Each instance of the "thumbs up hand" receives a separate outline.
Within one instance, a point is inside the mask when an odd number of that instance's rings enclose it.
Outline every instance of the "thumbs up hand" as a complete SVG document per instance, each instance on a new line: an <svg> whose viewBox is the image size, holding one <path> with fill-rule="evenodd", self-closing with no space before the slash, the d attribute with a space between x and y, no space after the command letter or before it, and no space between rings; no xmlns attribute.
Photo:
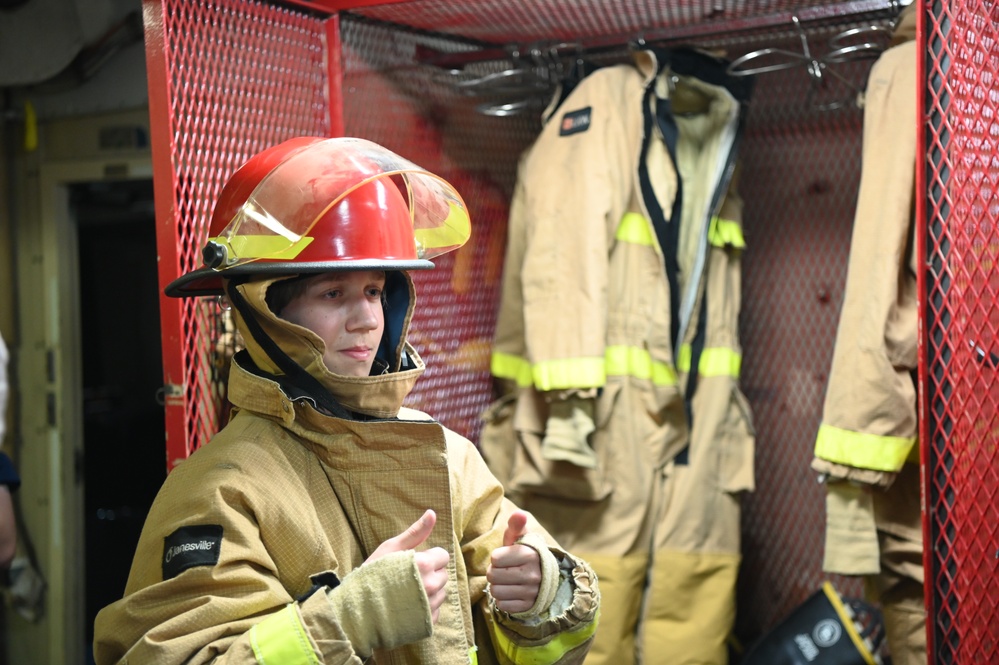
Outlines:
<svg viewBox="0 0 999 665"><path fill-rule="evenodd" d="M542 578L540 556L534 548L515 543L527 533L527 515L521 511L516 511L510 516L503 538L503 546L494 550L491 556L491 563L487 571L490 593L495 600L497 608L510 613L524 612L533 607L537 599Z"/></svg>
<svg viewBox="0 0 999 665"><path fill-rule="evenodd" d="M449 554L444 548L435 547L421 552L414 552L414 559L422 580L430 605L433 623L436 623L439 617L440 608L446 598L446 586L448 579ZM400 534L383 542L367 559L365 563L373 561L392 553L412 550L421 545L428 539L436 524L436 515L433 510L428 509L417 521Z"/></svg>

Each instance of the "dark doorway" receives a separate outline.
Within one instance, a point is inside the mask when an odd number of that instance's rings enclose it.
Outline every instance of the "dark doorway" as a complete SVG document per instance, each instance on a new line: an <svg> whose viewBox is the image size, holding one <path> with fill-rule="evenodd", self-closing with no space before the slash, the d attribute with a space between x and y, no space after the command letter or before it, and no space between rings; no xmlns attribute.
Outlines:
<svg viewBox="0 0 999 665"><path fill-rule="evenodd" d="M71 207L78 224L84 399L84 440L85 554L86 632L88 653L92 645L94 618L99 610L122 596L136 545L148 509L166 474L164 409L156 397L162 381L156 241L152 180L83 183L71 187Z"/></svg>

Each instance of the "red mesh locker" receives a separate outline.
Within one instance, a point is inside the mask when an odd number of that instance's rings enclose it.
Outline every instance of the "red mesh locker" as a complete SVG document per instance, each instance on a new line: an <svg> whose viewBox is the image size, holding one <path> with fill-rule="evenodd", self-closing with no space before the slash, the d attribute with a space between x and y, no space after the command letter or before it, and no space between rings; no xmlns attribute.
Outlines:
<svg viewBox="0 0 999 665"><path fill-rule="evenodd" d="M328 30L328 23L308 15L255 2L187 2L183 0L145 1L144 6L161 286L201 264L200 250L206 237L213 203L227 177L252 154L294 135L329 136L333 130L331 90L337 77L329 75L329 53L338 51L337 34ZM232 342L228 324L214 301L207 299L167 299L161 297L168 469L179 463L218 429L225 410L225 370Z"/></svg>
<svg viewBox="0 0 999 665"><path fill-rule="evenodd" d="M926 18L924 142L926 160L917 172L927 226L925 254L927 258L923 310L927 371L923 377L925 417L921 419L925 469L928 601L932 617L931 633L937 663L993 663L999 661L999 590L995 583L999 569L999 464L996 407L999 402L999 386L996 382L999 320L996 301L999 206L999 161L995 155L999 136L997 78L999 71L999 7L974 1L932 6Z"/></svg>

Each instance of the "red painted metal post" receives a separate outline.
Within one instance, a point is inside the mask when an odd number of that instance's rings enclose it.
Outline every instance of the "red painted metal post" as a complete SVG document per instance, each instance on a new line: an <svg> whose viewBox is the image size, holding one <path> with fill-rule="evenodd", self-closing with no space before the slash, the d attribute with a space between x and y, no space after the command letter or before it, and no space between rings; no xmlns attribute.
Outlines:
<svg viewBox="0 0 999 665"><path fill-rule="evenodd" d="M173 120L171 105L172 90L168 69L164 8L162 0L143 0L150 122L159 282L162 287L180 273L180 259L177 238L175 187ZM168 471L174 466L174 461L187 457L186 404L184 396L185 356L183 352L182 301L164 296L161 290L160 297L161 338L164 376L163 394L166 424L166 459Z"/></svg>

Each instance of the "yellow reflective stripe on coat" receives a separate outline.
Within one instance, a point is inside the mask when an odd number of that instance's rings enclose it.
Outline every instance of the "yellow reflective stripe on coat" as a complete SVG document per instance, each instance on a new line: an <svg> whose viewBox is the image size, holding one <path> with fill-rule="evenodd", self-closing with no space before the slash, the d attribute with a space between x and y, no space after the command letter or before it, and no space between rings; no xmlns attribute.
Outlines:
<svg viewBox="0 0 999 665"><path fill-rule="evenodd" d="M677 373L669 364L653 360L648 351L635 347L621 345L607 347L603 361L596 358L570 359L540 363L533 367L525 360L516 356L495 351L491 358L491 372L494 376L515 381L519 387L535 386L539 390L548 390L601 387L605 384L607 376L628 376L652 381L656 385L672 386L677 384Z"/></svg>
<svg viewBox="0 0 999 665"><path fill-rule="evenodd" d="M884 436L841 429L824 423L819 428L815 448L815 456L836 463L858 468L894 472L899 470L907 460L916 441L916 437L906 437Z"/></svg>
<svg viewBox="0 0 999 665"><path fill-rule="evenodd" d="M709 226L708 237L710 244L720 247L731 246L740 249L744 249L746 245L745 240L741 226L738 222L722 218L716 216L712 218Z"/></svg>
<svg viewBox="0 0 999 665"><path fill-rule="evenodd" d="M295 605L290 604L280 611L253 626L250 632L250 642L258 665L319 665L319 661L301 623Z"/></svg>
<svg viewBox="0 0 999 665"><path fill-rule="evenodd" d="M698 373L702 376L727 376L738 378L741 372L741 354L729 348L721 347L711 347L702 350L699 364ZM691 368L692 350L690 344L682 344L677 359L677 367L681 372L689 373Z"/></svg>
<svg viewBox="0 0 999 665"><path fill-rule="evenodd" d="M559 633L548 642L542 645L534 646L525 646L519 645L510 640L494 621L490 623L494 639L493 643L497 653L508 661L517 665L550 665L557 662L573 649L577 648L591 638L595 632L599 621L599 612L590 623L577 630Z"/></svg>
<svg viewBox="0 0 999 665"><path fill-rule="evenodd" d="M658 246L654 237L651 224L641 213L630 212L623 215L616 232L615 237L617 240L634 244L653 247Z"/></svg>
<svg viewBox="0 0 999 665"><path fill-rule="evenodd" d="M532 369L533 383L537 389L543 391L564 389L600 387L606 383L605 359L596 357L594 358L578 358L547 361L535 364Z"/></svg>
<svg viewBox="0 0 999 665"><path fill-rule="evenodd" d="M491 373L496 377L515 381L519 387L527 387L533 384L532 372L530 363L524 359L513 355L500 352L493 352L491 357L490 368Z"/></svg>
<svg viewBox="0 0 999 665"><path fill-rule="evenodd" d="M629 376L652 381L655 385L677 385L677 375L672 367L665 363L654 361L648 351L636 347L620 345L608 347L605 352L606 362L606 373L610 376Z"/></svg>

